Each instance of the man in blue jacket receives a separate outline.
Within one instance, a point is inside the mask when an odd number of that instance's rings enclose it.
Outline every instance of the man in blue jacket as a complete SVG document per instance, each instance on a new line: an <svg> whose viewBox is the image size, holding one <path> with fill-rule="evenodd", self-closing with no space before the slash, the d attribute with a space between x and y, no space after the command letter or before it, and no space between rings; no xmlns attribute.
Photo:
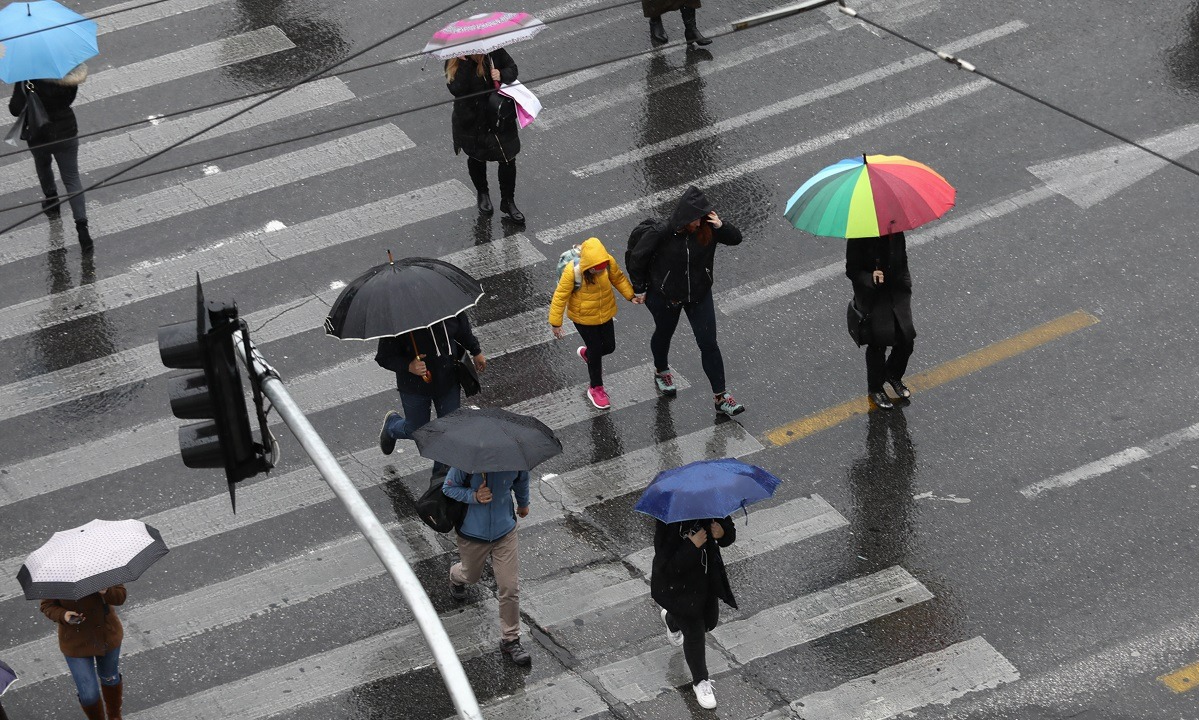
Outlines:
<svg viewBox="0 0 1199 720"><path fill-rule="evenodd" d="M531 656L520 644L519 567L517 532L517 516L524 518L529 514L530 492L529 475L527 471L492 472L469 474L451 467L443 484L443 491L446 496L467 504L465 519L457 531L457 543L460 560L449 569L450 595L459 602L467 598L466 585L477 583L481 575L486 561L490 556L498 590L499 610L502 637L500 650L515 663L524 666L531 666Z"/></svg>

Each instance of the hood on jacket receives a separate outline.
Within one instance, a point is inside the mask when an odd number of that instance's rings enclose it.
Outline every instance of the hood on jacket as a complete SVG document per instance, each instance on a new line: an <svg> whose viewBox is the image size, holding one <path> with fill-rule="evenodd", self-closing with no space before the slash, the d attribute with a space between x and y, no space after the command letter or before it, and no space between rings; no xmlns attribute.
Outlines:
<svg viewBox="0 0 1199 720"><path fill-rule="evenodd" d="M579 264L580 270L584 271L596 266L609 260L610 254L600 240L595 237L590 237L580 245L580 260Z"/></svg>
<svg viewBox="0 0 1199 720"><path fill-rule="evenodd" d="M671 215L667 225L671 231L676 231L680 228L704 217L715 209L703 192L691 185L684 193Z"/></svg>
<svg viewBox="0 0 1199 720"><path fill-rule="evenodd" d="M81 84L86 80L88 73L88 69L85 63L81 63L70 71L62 79L52 79L54 78L45 79L46 82L67 86L77 86Z"/></svg>

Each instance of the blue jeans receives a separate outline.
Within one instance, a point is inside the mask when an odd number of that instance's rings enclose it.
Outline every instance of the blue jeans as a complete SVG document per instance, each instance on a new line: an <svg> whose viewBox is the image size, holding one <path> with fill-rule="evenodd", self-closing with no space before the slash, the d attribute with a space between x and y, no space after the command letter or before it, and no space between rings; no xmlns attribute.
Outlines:
<svg viewBox="0 0 1199 720"><path fill-rule="evenodd" d="M117 647L102 656L88 657L65 657L71 676L75 683L80 704L86 707L99 702L101 698L99 684L112 687L120 684L119 659L120 648Z"/></svg>
<svg viewBox="0 0 1199 720"><path fill-rule="evenodd" d="M395 440L412 439L412 433L429 422L431 418L431 405L439 418L461 408L461 387L455 382L441 396L428 396L421 394L400 392L401 401L404 417L391 417L386 424L386 433ZM439 462L434 462L434 474L445 470L446 466Z"/></svg>

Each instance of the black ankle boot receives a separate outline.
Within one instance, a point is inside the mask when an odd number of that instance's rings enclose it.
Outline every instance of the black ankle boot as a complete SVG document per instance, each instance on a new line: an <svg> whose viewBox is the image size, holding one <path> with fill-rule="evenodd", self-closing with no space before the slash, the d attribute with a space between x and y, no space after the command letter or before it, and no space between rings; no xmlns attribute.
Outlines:
<svg viewBox="0 0 1199 720"><path fill-rule="evenodd" d="M58 203L58 197L56 194L47 196L41 203L41 206L44 214L48 217L54 217L60 214L60 206Z"/></svg>
<svg viewBox="0 0 1199 720"><path fill-rule="evenodd" d="M501 200L501 211L509 217L514 223L524 224L526 219L523 213L518 209L513 200Z"/></svg>
<svg viewBox="0 0 1199 720"><path fill-rule="evenodd" d="M656 43L660 44L664 44L668 42L668 37L665 30L661 16L650 18L649 23L651 40Z"/></svg>
<svg viewBox="0 0 1199 720"><path fill-rule="evenodd" d="M710 45L712 41L706 37L698 30L696 20L696 12L694 8L682 8L681 12L685 28L685 38L688 43L693 43L699 46L703 46Z"/></svg>
<svg viewBox="0 0 1199 720"><path fill-rule="evenodd" d="M94 248L93 240L90 234L87 220L76 220L75 224L81 249L86 253L91 253Z"/></svg>
<svg viewBox="0 0 1199 720"><path fill-rule="evenodd" d="M487 191L479 191L478 194L477 204L480 213L486 215L490 215L495 211Z"/></svg>

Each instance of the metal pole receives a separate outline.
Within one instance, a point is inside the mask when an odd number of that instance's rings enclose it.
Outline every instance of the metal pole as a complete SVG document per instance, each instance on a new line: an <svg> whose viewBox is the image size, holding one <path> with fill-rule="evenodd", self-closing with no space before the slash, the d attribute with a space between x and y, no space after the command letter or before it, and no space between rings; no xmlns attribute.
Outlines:
<svg viewBox="0 0 1199 720"><path fill-rule="evenodd" d="M245 357L245 344L241 332L236 331L233 346L251 374L260 379L264 392L335 494L340 499L394 581L413 614L429 647L460 718L464 720L482 720L481 710L454 648L437 614L419 581L390 536L299 407L287 392L278 376L250 340L252 358Z"/></svg>
<svg viewBox="0 0 1199 720"><path fill-rule="evenodd" d="M734 30L744 30L768 22L804 12L822 6L831 4L840 0L804 0L795 4L738 20L732 23Z"/></svg>

